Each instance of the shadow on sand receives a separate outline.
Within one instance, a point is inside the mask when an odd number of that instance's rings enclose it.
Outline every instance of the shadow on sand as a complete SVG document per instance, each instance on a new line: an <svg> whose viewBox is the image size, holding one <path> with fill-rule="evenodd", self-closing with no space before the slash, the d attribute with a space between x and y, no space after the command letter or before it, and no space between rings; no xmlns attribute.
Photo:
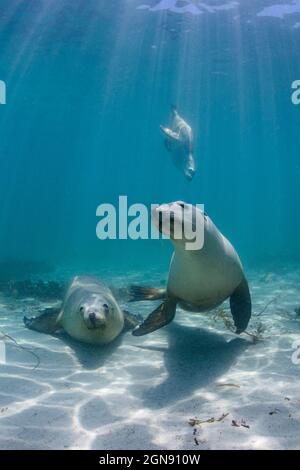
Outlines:
<svg viewBox="0 0 300 470"><path fill-rule="evenodd" d="M112 343L106 345L100 346L86 344L75 340L62 331L57 337L62 341L69 347L70 347L75 354L78 361L85 369L90 370L94 370L102 367L104 364L118 348L119 348L123 341L124 334L119 335Z"/></svg>
<svg viewBox="0 0 300 470"><path fill-rule="evenodd" d="M157 386L145 391L143 395L145 406L152 408L159 408L170 405L179 400L183 400L190 397L195 391L205 387L223 375L231 366L242 352L249 346L249 342L240 338L236 338L227 342L223 335L211 332L207 330L179 325L174 323L167 330L169 348L164 350L164 362L168 374L166 380ZM147 349L155 350L155 347L147 347Z"/></svg>

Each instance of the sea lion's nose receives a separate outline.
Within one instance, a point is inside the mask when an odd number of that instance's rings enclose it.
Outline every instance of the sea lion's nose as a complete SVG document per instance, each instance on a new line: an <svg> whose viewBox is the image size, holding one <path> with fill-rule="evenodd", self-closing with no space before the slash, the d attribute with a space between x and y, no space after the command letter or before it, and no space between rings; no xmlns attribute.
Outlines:
<svg viewBox="0 0 300 470"><path fill-rule="evenodd" d="M92 313L89 313L89 319L92 324L95 324L96 318L96 314L94 312L90 312Z"/></svg>

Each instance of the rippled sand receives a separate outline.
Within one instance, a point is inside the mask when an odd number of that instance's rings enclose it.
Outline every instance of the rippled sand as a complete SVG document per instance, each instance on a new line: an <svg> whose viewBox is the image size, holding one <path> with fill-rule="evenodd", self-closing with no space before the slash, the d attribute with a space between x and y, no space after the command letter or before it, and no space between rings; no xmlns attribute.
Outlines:
<svg viewBox="0 0 300 470"><path fill-rule="evenodd" d="M300 422L300 365L294 365L291 359L293 341L300 338L300 318L296 319L294 309L300 305L300 271L286 269L273 273L260 271L249 273L254 306L254 313L250 329L254 329L259 320L266 328L263 340L254 345L248 335L237 337L226 329L221 319L215 319L213 312L203 315L184 312L178 309L175 323L148 336L136 338L127 333L107 347L101 349L80 344L63 335L53 337L26 330L21 323L24 313L32 315L43 306L33 299L22 301L0 298L0 330L15 338L24 348L33 348L39 359L6 339L6 364L0 364L0 449L271 449L299 448ZM157 283L162 274L152 273L146 277L139 273L109 277L117 286L132 282ZM154 307L153 303L145 302L127 305L127 309L146 316ZM189 420L196 417L201 420L216 419L228 413L224 420L191 426ZM238 427L231 425L234 419Z"/></svg>

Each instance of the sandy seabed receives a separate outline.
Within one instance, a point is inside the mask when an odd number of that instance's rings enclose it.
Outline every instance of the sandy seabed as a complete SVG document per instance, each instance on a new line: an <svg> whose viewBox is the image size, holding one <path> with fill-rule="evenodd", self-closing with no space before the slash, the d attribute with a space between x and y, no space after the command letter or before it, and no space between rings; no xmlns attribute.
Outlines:
<svg viewBox="0 0 300 470"><path fill-rule="evenodd" d="M193 449L300 449L300 366L292 362L293 343L300 338L300 322L294 310L300 306L300 270L285 268L274 272L252 271L249 276L253 301L253 315L249 331L254 331L261 322L264 329L261 341L253 343L251 337L244 334L238 337L225 328L223 320L214 312L203 314L188 313L178 309L175 322L151 335L137 338L128 333L121 336L112 344L103 348L87 346L76 342L63 334L54 337L27 330L23 326L23 314L31 316L47 305L32 299L19 300L0 297L0 331L16 339L20 346L5 338L6 363L0 365L0 449ZM132 283L156 284L162 273L108 275L108 279L116 285ZM125 305L131 311L145 316L153 310L155 304L148 302ZM39 359L27 350L32 349ZM3 340L0 344L3 353Z"/></svg>

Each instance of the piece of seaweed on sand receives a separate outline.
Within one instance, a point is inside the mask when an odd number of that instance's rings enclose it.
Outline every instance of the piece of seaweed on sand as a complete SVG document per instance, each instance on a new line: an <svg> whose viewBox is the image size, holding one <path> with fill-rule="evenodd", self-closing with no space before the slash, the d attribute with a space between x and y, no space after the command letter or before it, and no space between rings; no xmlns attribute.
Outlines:
<svg viewBox="0 0 300 470"><path fill-rule="evenodd" d="M257 343L259 341L263 340L264 338L265 327L262 322L258 321L252 330L248 331L247 330L243 332L243 333L247 335L251 338L253 343ZM234 333L235 333L235 328L232 320L231 319L230 314L224 309L218 309L215 316L214 315L214 320L221 319L223 322L226 329Z"/></svg>

